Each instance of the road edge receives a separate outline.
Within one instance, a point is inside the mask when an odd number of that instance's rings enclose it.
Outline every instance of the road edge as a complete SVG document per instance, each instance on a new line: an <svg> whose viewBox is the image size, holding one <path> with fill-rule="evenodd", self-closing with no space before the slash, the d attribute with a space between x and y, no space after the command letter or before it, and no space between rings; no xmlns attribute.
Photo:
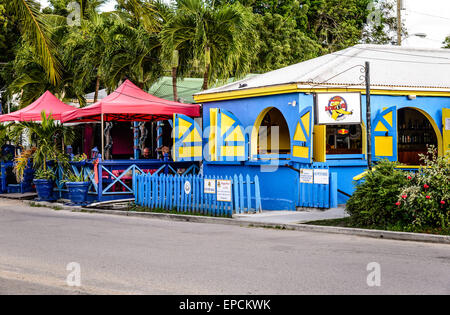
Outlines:
<svg viewBox="0 0 450 315"><path fill-rule="evenodd" d="M20 200L28 204L38 204L43 207L53 208L57 207L61 210L66 210L74 212L91 213L117 215L135 217L139 217L199 223L206 223L232 225L244 227L272 228L282 230L289 230L309 232L315 232L350 235L374 238L407 241L447 244L450 244L450 236L419 233L402 232L379 230L366 229L342 227L311 225L299 223L298 224L292 223L287 224L283 223L274 223L238 220L231 218L224 218L178 214L150 212L141 212L117 210L107 210L84 207L70 206L46 202L39 202L28 200Z"/></svg>

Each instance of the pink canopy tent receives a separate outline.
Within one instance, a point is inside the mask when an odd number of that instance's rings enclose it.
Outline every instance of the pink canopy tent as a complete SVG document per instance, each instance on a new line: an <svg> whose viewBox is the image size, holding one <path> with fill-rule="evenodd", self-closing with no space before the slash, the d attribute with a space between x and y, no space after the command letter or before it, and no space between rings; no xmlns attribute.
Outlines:
<svg viewBox="0 0 450 315"><path fill-rule="evenodd" d="M64 113L62 116L62 122L82 122L105 121L153 121L171 119L174 113L184 114L191 117L196 117L200 116L200 106L197 104L185 104L156 97L144 91L135 85L131 81L127 80L109 95L100 101L89 106Z"/></svg>
<svg viewBox="0 0 450 315"><path fill-rule="evenodd" d="M0 122L13 121L41 121L41 112L45 111L47 118L51 113L53 119L57 120L61 120L61 114L64 112L70 111L74 109L74 107L66 104L61 101L57 98L50 92L46 91L43 95L36 100L36 101L24 108L9 114L0 115Z"/></svg>
<svg viewBox="0 0 450 315"><path fill-rule="evenodd" d="M144 91L135 85L131 81L127 80L109 95L98 102L86 107L69 111L62 115L62 122L93 122L100 121L102 125L101 148L102 157L104 154L104 121L120 121L124 122L153 121L172 119L174 113L183 114L192 117L200 117L200 105L196 104L185 104L156 97Z"/></svg>

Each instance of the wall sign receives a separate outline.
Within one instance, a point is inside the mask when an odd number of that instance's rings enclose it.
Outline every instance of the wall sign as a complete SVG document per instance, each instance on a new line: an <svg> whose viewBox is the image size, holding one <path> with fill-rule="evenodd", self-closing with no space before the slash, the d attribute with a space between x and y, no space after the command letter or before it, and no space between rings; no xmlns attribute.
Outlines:
<svg viewBox="0 0 450 315"><path fill-rule="evenodd" d="M185 181L184 186L184 190L185 194L190 194L191 190L191 185L189 181Z"/></svg>
<svg viewBox="0 0 450 315"><path fill-rule="evenodd" d="M329 184L329 170L327 169L314 169L314 184Z"/></svg>
<svg viewBox="0 0 450 315"><path fill-rule="evenodd" d="M215 194L216 192L216 186L215 179L204 179L204 193L207 194Z"/></svg>
<svg viewBox="0 0 450 315"><path fill-rule="evenodd" d="M445 130L450 130L450 118L445 118Z"/></svg>
<svg viewBox="0 0 450 315"><path fill-rule="evenodd" d="M231 180L217 180L217 201L221 201L230 202L232 201L231 196L232 198L232 188L231 190L232 185Z"/></svg>
<svg viewBox="0 0 450 315"><path fill-rule="evenodd" d="M313 169L300 169L300 182L303 183L307 183L312 184L313 182Z"/></svg>
<svg viewBox="0 0 450 315"><path fill-rule="evenodd" d="M322 124L331 125L336 124L340 125L355 124L359 124L362 122L361 101L361 93L317 93L315 96L315 110L316 124Z"/></svg>

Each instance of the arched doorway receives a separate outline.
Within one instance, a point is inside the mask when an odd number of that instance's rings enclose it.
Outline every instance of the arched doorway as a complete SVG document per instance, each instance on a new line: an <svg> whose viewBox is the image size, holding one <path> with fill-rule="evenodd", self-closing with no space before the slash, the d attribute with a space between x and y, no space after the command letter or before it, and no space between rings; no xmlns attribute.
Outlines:
<svg viewBox="0 0 450 315"><path fill-rule="evenodd" d="M274 158L278 156L278 158L286 158L291 153L291 149L289 129L286 121L281 111L276 108L272 107L266 109L262 112L261 112L256 121L252 135L252 155L255 155L259 158Z"/></svg>
<svg viewBox="0 0 450 315"><path fill-rule="evenodd" d="M397 114L398 116L398 120L397 129L398 133L397 137L398 141L398 161L404 164L411 165L419 165L420 161L419 154L425 154L427 151L427 145L433 145L437 150L438 146L438 138L431 122L428 117L418 110L413 108L403 108L398 110Z"/></svg>

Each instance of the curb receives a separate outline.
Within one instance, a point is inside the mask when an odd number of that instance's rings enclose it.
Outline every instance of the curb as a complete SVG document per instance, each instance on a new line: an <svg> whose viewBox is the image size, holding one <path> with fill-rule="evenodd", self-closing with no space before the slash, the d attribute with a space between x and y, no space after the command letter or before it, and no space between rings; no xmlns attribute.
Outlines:
<svg viewBox="0 0 450 315"><path fill-rule="evenodd" d="M314 232L351 235L358 236L382 239L434 243L450 244L450 236L418 233L402 232L353 228L324 226L300 224L289 224L271 223L239 220L231 218L221 218L202 216L149 212L142 212L115 210L103 210L85 207L75 206L69 206L46 202L40 202L37 204L51 208L56 206L64 210L68 210L74 212L82 212L138 217L161 219L165 220L189 222L231 225L245 227L249 227L270 228L282 230L289 230L309 232ZM36 201L23 200L23 202L30 204Z"/></svg>

